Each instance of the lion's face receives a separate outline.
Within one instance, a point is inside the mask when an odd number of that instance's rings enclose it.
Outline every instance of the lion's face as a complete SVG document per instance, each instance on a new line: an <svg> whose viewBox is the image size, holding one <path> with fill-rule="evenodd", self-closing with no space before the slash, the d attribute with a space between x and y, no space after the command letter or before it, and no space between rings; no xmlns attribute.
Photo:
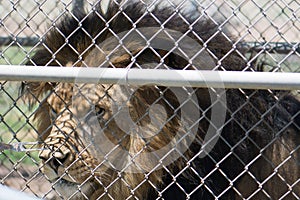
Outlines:
<svg viewBox="0 0 300 200"><path fill-rule="evenodd" d="M224 106L212 102L223 99L216 94L211 95L207 88L193 90L192 88L167 88L156 86L130 87L122 85L80 84L59 83L54 87L50 84L41 85L34 83L29 83L29 90L34 99L50 91L50 95L46 95L46 101L41 100L38 112L34 115L38 121L38 130L44 149L40 154L42 161L42 169L47 178L51 181L58 194L65 198L88 199L145 199L150 190L158 191L168 175L175 174L186 166L188 161L203 156L211 150L211 145L207 145L201 154L193 155L206 140L211 141L212 134L223 123L217 123L213 126L209 126L210 117L217 111L216 120L221 122L225 116ZM119 15L112 22L109 29L99 18L99 10L87 17L81 19L83 27L77 28L78 21L72 17L66 19L46 37L44 47L33 56L29 63L37 65L91 67L101 67L153 69L213 69L216 65L216 61L231 49L231 41L221 35L216 36L212 34L216 24L202 23L202 19L192 32L187 36L191 29L180 17L166 19L171 10L153 14L166 23L167 27L161 29L151 15L145 17L142 21L138 20L145 12L134 6L125 12L137 20L137 28L132 29L132 24L125 21L124 15ZM211 38L218 41L207 44L215 51L201 45ZM113 5L111 14L118 10ZM103 14L110 22L110 15ZM69 45L64 45L68 37ZM229 43L230 49L225 45ZM225 58L223 63L228 63Z"/></svg>
<svg viewBox="0 0 300 200"><path fill-rule="evenodd" d="M49 106L48 111L50 116L52 127L49 135L44 139L44 146L45 150L40 153L40 156L43 160L42 170L50 181L54 183L54 186L61 195L65 197L69 197L74 194L78 194L75 196L82 196L80 192L76 193L78 186L84 183L82 187L84 195L91 196L97 189L99 183L95 182L95 177L99 177L99 181L103 179L104 175L100 169L94 170L99 163L99 159L95 159L93 155L91 154L88 142L92 135L88 135L88 133L82 132L83 128L89 119L98 118L104 121L108 119L109 115L109 111L105 106L105 99L108 97L105 95L105 88L96 90L95 85L89 85L83 86L87 89L90 88L92 93L83 94L72 84L59 84L51 95L47 99ZM100 113L95 113L97 109L103 109L97 111ZM101 121L99 119L99 126ZM89 91L81 90L87 92Z"/></svg>
<svg viewBox="0 0 300 200"><path fill-rule="evenodd" d="M169 149L161 151L162 147L169 145L173 146L176 141L175 134L183 132L176 137L181 137L186 132L180 128L179 118L182 113L177 112L175 107L179 105L172 91L155 87L128 88L128 86L116 85L88 84L79 84L59 83L47 99L48 107L47 111L51 121L51 129L48 136L44 138L43 150L40 154L43 172L53 184L57 192L64 197L72 197L81 198L85 195L91 198L109 194L114 196L114 192L128 190L121 187L136 188L136 196L145 195L138 192L146 185L141 183L147 173L154 184L159 184L161 180L160 173L161 158L169 153L169 157L165 157L162 161L171 163L167 160L176 157L176 152ZM188 148L187 141L183 140L176 145ZM44 117L41 123L48 123Z"/></svg>

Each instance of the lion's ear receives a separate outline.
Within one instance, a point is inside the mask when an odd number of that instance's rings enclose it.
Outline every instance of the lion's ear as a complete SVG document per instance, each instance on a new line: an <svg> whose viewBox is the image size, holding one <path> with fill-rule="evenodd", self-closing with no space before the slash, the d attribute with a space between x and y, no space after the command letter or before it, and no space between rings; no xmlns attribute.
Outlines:
<svg viewBox="0 0 300 200"><path fill-rule="evenodd" d="M20 89L20 96L22 95L23 99L27 101L28 99L29 101L29 105L31 106L38 101L39 102L43 101L38 98L40 98L47 92L51 90L52 89L54 84L45 82L22 82ZM43 47L40 47L35 54L24 64L28 66L28 67L35 66L59 66L58 60L52 58L52 55L50 51Z"/></svg>
<svg viewBox="0 0 300 200"><path fill-rule="evenodd" d="M24 100L29 102L30 107L32 107L35 103L43 101L41 98L44 98L44 95L48 92L49 92L53 89L55 85L54 83L44 82L22 82L21 89L21 95L22 95Z"/></svg>
<svg viewBox="0 0 300 200"><path fill-rule="evenodd" d="M38 136L38 140L44 141L47 136L49 135L51 128L51 124L50 107L48 103L47 104L47 99L45 95L46 94L52 90L54 86L52 83L42 82L28 82L30 83L23 82L21 88L22 96L24 101L28 104L30 109L33 110L34 114L34 118L33 119L36 123L37 132ZM39 106L35 108L36 104L37 105Z"/></svg>

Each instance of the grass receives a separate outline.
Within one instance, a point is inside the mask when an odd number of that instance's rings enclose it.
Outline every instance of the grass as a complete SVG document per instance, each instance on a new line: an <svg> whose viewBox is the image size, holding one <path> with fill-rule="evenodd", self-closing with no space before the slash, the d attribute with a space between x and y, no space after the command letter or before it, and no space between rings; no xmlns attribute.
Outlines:
<svg viewBox="0 0 300 200"><path fill-rule="evenodd" d="M40 162L40 160L38 156L38 152L24 153L26 152L13 152L8 150L4 150L0 155L0 162L3 164L5 164L9 162L12 163L20 163L28 165L35 165Z"/></svg>
<svg viewBox="0 0 300 200"><path fill-rule="evenodd" d="M25 62L27 53L30 48L23 48L25 49L15 46L13 46L8 48L4 47L0 47L0 64L3 65L17 65L22 64Z"/></svg>
<svg viewBox="0 0 300 200"><path fill-rule="evenodd" d="M22 141L35 141L35 138L31 131L32 128L29 125L26 120L27 120L25 116L17 112L17 109L14 108L14 105L7 103L3 104L3 95L0 94L2 101L0 108L0 114L2 115L2 119L0 122L0 141L7 143L12 143ZM38 163L38 152L32 152L29 154L22 152L17 152L6 150L2 152L4 153L0 153L0 160L3 163L10 162L15 163L20 162L26 164L34 164L33 160ZM22 106L26 110L24 105L19 107L22 111Z"/></svg>
<svg viewBox="0 0 300 200"><path fill-rule="evenodd" d="M35 139L34 135L30 132L32 128L28 125L26 115L30 114L28 107L19 97L19 91L20 83L14 82L0 82L0 141L6 143L10 143L22 141L34 141ZM16 65L23 64L26 59L26 52L30 48L22 49L16 46L7 48L5 47L0 48L0 65ZM31 165L35 165L35 163L39 161L38 152L24 153L26 152L17 152L6 150L0 153L0 163L4 164L8 162L15 163L21 163Z"/></svg>

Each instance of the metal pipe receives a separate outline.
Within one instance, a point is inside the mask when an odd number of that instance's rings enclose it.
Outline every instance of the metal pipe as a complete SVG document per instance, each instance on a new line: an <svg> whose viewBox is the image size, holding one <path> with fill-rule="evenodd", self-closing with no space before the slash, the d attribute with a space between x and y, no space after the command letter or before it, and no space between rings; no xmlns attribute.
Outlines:
<svg viewBox="0 0 300 200"><path fill-rule="evenodd" d="M249 72L231 71L207 71L185 70L142 69L108 68L94 68L72 67L53 67L31 66L22 66L0 65L0 80L15 81L53 82L65 82L88 83L114 84L145 85L179 86L196 87L234 88L253 89L268 89L293 90L300 89L300 73Z"/></svg>
<svg viewBox="0 0 300 200"><path fill-rule="evenodd" d="M15 199L30 200L41 200L41 199L31 196L29 196L29 195L16 190L10 188L6 186L0 184L0 200L11 200Z"/></svg>

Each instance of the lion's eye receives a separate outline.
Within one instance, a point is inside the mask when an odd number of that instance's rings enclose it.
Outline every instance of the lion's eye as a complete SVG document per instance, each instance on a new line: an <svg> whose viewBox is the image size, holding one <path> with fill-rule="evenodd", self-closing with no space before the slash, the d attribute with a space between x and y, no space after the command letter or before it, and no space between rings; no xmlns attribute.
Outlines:
<svg viewBox="0 0 300 200"><path fill-rule="evenodd" d="M105 113L105 109L99 106L95 105L95 113L98 118L102 118L103 117Z"/></svg>
<svg viewBox="0 0 300 200"><path fill-rule="evenodd" d="M50 115L53 122L57 117L57 114L56 110L52 109L50 109Z"/></svg>

